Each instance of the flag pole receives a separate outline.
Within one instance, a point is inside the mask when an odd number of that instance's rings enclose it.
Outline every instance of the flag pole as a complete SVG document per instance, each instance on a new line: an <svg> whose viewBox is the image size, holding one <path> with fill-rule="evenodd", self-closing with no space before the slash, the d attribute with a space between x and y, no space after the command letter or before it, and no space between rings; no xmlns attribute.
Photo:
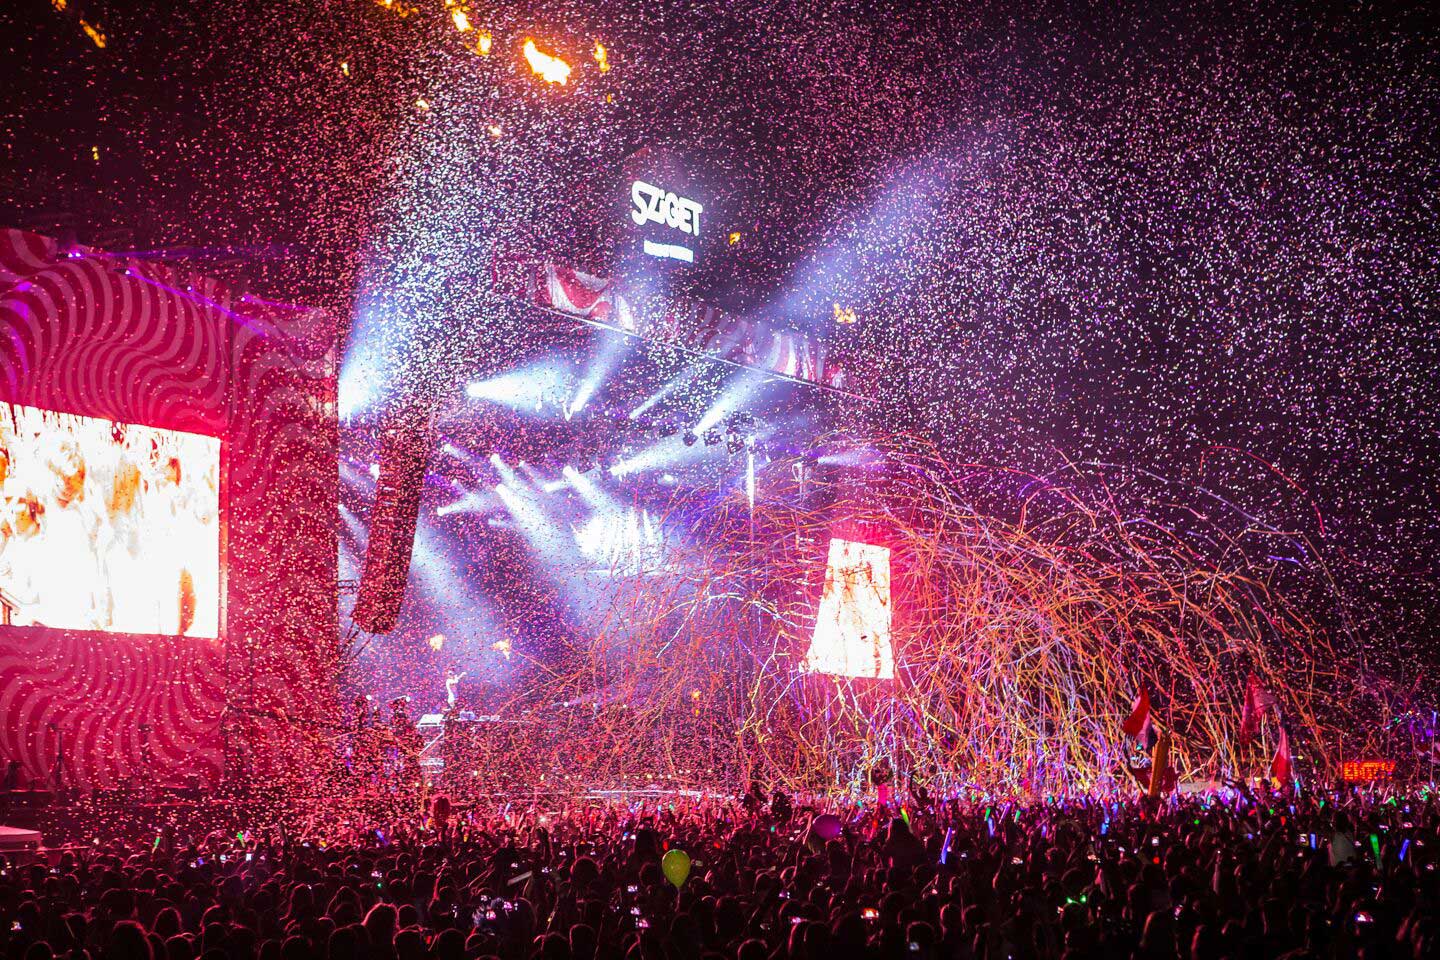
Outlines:
<svg viewBox="0 0 1440 960"><path fill-rule="evenodd" d="M1436 737L1437 711L1432 710L1432 717L1430 730L1432 741L1430 752L1430 784L1433 788L1435 784L1436 742Z"/></svg>

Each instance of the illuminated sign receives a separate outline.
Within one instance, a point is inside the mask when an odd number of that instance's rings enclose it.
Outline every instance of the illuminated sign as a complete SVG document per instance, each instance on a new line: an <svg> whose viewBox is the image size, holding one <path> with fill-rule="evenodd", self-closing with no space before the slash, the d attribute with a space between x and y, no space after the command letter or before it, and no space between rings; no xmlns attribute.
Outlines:
<svg viewBox="0 0 1440 960"><path fill-rule="evenodd" d="M703 207L700 203L636 178L631 184L630 194L633 206L630 212L631 219L638 228L652 223L663 225L698 238ZM646 239L643 244L644 252L652 257L679 260L690 264L694 259L694 250L682 244L658 242Z"/></svg>
<svg viewBox="0 0 1440 960"><path fill-rule="evenodd" d="M664 259L673 259L693 264L694 254L688 247L672 244L659 243L647 239L643 241L643 249L645 253L651 256Z"/></svg>
<svg viewBox="0 0 1440 960"><path fill-rule="evenodd" d="M1370 782L1387 779L1394 773L1396 764L1392 761L1380 760L1365 760L1361 761L1343 761L1341 775L1343 780L1349 782Z"/></svg>

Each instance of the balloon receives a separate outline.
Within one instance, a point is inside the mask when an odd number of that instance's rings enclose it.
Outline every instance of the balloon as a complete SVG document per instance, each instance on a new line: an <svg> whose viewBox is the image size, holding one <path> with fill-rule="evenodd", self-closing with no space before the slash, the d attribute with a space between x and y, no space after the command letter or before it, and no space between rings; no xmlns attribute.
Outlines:
<svg viewBox="0 0 1440 960"><path fill-rule="evenodd" d="M832 814L823 814L815 819L812 829L814 833L822 839L828 841L838 839L844 829L839 818Z"/></svg>
<svg viewBox="0 0 1440 960"><path fill-rule="evenodd" d="M688 855L683 850L673 849L664 854L661 860L662 871L667 880L678 889L683 886L690 872L691 866L691 861Z"/></svg>

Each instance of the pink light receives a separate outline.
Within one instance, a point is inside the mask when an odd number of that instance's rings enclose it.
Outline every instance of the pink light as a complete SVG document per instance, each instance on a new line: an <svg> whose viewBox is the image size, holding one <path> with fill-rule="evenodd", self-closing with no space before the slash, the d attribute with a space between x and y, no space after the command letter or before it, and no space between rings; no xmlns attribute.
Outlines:
<svg viewBox="0 0 1440 960"><path fill-rule="evenodd" d="M818 610L814 635L802 667L805 671L840 676L893 679L894 667L891 633L890 550L884 547L832 538L829 547L825 584Z"/></svg>

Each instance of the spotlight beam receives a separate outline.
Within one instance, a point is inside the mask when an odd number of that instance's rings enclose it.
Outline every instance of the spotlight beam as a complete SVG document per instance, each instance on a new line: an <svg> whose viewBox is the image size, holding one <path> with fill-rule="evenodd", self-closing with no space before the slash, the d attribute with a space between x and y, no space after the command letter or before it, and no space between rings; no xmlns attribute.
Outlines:
<svg viewBox="0 0 1440 960"><path fill-rule="evenodd" d="M661 344L667 349L699 361L721 365L764 378L768 382L786 382L822 392L844 397L869 404L876 403L877 399L842 388L827 384L818 383L795 376L770 370L764 370L721 356L668 341L658 341L647 338L641 334L617 329L593 319L546 306L526 303L529 308L540 312L547 313L571 323L577 322L613 333L618 333L633 340Z"/></svg>

